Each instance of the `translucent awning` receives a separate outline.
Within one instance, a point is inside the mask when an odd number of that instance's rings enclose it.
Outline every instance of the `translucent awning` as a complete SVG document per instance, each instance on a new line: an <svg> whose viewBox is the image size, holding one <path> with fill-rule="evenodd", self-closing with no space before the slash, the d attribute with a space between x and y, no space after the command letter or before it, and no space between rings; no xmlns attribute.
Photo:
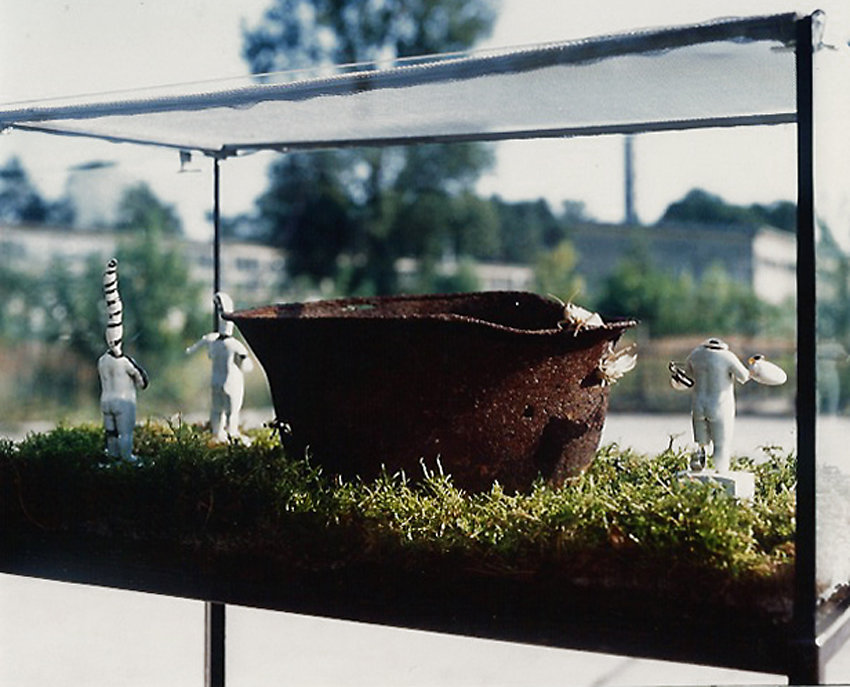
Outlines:
<svg viewBox="0 0 850 687"><path fill-rule="evenodd" d="M703 127L792 122L796 120L794 39L797 15L784 14L764 17L720 20L700 25L650 30L508 50L436 57L412 62L399 61L385 69L373 64L324 76L214 91L128 97L0 108L0 128L20 129L196 150L221 157L259 149L290 150L359 145L387 145L425 142L589 135Z"/></svg>

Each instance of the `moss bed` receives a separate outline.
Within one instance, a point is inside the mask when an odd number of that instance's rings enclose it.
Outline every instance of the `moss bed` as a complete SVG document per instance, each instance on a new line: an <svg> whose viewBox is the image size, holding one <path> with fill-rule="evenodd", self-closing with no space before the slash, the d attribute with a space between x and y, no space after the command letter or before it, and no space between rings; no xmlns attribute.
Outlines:
<svg viewBox="0 0 850 687"><path fill-rule="evenodd" d="M738 502L711 485L675 480L676 473L686 468L688 456L672 449L652 458L615 445L603 447L586 473L558 489L539 482L528 493L508 494L496 483L487 493L463 493L437 468L415 477L386 473L374 481L347 481L325 473L307 457L289 457L271 430L254 432L251 445L217 444L199 426L148 424L136 429L136 466L105 459L103 430L96 426L61 427L14 442L0 440L0 501L7 572L27 568L23 561L48 553L54 565L66 565L62 555L73 555L95 568L99 559L118 561L120 572L163 569L186 584L162 590L293 610L436 627L452 618L462 627L465 615L489 622L501 613L513 626L532 609L539 627L556 628L564 615L610 602L624 614L644 618L648 631L677 618L717 616L717 622L752 623L757 632L785 626L790 618L793 587L795 458L767 448L764 461L739 460L737 465L755 472L757 494L753 502ZM455 610L429 623L428 618L442 602Z"/></svg>

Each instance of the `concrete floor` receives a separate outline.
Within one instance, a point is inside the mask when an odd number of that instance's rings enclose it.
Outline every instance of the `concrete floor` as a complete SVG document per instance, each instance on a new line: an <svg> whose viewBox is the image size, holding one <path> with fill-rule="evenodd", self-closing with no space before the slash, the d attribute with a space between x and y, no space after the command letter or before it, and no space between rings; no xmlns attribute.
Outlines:
<svg viewBox="0 0 850 687"><path fill-rule="evenodd" d="M510 644L238 608L227 607L227 683L236 687L287 684L303 687L348 686L468 687L472 686L511 687L551 685L590 687L633 685L785 684L784 677L591 653ZM144 594L0 575L0 685L35 687L67 685L95 687L203 686L204 607L196 602ZM850 680L850 654L839 657L843 671L835 675Z"/></svg>

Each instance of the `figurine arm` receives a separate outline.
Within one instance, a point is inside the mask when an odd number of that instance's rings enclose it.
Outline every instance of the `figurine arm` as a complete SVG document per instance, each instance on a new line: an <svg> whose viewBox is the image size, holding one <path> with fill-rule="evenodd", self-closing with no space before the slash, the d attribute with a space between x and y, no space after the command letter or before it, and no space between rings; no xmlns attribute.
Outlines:
<svg viewBox="0 0 850 687"><path fill-rule="evenodd" d="M732 377L740 383L743 384L751 379L750 369L748 369L735 355L732 360L731 371Z"/></svg>
<svg viewBox="0 0 850 687"><path fill-rule="evenodd" d="M207 345L218 337L217 333L208 333L192 345L184 350L187 355L190 355L194 353L203 346Z"/></svg>
<svg viewBox="0 0 850 687"><path fill-rule="evenodd" d="M234 361L241 371L245 372L249 372L254 369L254 365L247 349L241 342L233 340L235 344L237 344L234 354Z"/></svg>
<svg viewBox="0 0 850 687"><path fill-rule="evenodd" d="M132 357L124 355L130 364L129 373L136 386L142 389L146 389L149 384L149 378L146 372Z"/></svg>

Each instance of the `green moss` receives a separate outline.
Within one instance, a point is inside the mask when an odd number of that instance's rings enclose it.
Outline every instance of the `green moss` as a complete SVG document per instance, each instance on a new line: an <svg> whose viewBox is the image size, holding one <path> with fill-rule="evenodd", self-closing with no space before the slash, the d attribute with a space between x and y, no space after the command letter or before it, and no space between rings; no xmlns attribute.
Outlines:
<svg viewBox="0 0 850 687"><path fill-rule="evenodd" d="M589 471L558 489L538 481L528 493L508 493L497 483L486 493L470 494L456 488L449 475L426 472L420 480L386 472L372 481L345 481L326 474L308 458L289 458L269 429L252 433L252 445L212 443L210 435L193 426L149 424L137 428L135 451L141 460L136 466L106 459L102 429L95 426L61 427L44 434L32 434L20 443L0 442L0 495L5 526L79 532L138 540L171 540L189 546L281 557L305 566L324 566L340 559L379 557L410 562L446 557L494 574L523 575L552 570L575 577L610 575L612 570L631 579L666 580L699 572L722 581L787 577L793 557L795 458L770 450L765 462L740 461L756 474L757 496L752 502L738 502L711 485L676 480L676 473L687 467L687 455L672 450L651 458L612 444L601 449Z"/></svg>

